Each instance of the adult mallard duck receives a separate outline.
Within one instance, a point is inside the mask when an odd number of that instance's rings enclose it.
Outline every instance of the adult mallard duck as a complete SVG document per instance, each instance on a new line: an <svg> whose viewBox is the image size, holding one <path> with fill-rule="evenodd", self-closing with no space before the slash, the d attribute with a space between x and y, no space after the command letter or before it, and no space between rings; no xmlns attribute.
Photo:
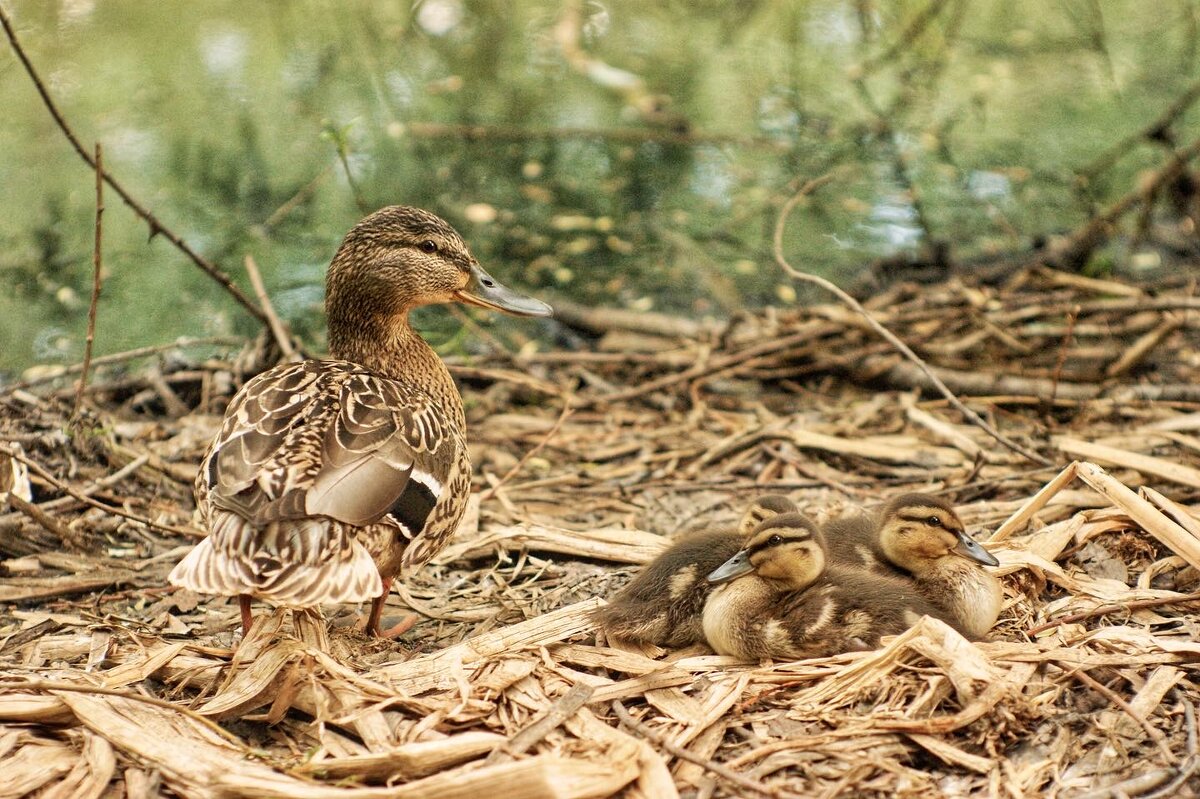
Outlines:
<svg viewBox="0 0 1200 799"><path fill-rule="evenodd" d="M920 593L950 614L950 623L966 636L977 639L985 635L996 622L1003 603L1003 591L999 580L978 565L998 566L1000 561L967 535L963 522L949 503L935 496L924 494L906 494L892 500L876 515L854 515L829 521L823 529L831 558L834 562L860 565L880 573L911 579Z"/></svg>
<svg viewBox="0 0 1200 799"><path fill-rule="evenodd" d="M711 587L706 578L709 573L739 550L752 530L765 520L781 513L795 512L798 508L788 499L780 495L765 495L754 499L735 529L703 530L685 535L644 566L631 581L604 606L593 613L592 619L608 638L673 647L681 647L704 641L700 615Z"/></svg>
<svg viewBox="0 0 1200 799"><path fill-rule="evenodd" d="M877 646L881 637L902 632L926 614L945 619L946 615L920 595L907 582L854 567L828 564L824 536L812 520L799 513L786 513L768 519L757 527L743 548L707 577L715 586L705 604L701 621L705 638L716 652L749 660L771 659L786 660L823 656Z"/></svg>
<svg viewBox="0 0 1200 799"><path fill-rule="evenodd" d="M458 233L441 218L420 209L392 205L367 216L348 233L329 267L325 284L330 358L278 365L247 382L230 404L221 429L203 460L194 488L200 515L210 534L170 572L169 582L198 592L239 597L244 631L249 629L251 597L290 607L372 600L367 633L378 636L382 609L393 579L423 565L443 546L465 511L472 471L465 442L465 418L461 398L444 363L409 324L409 311L426 304L461 302L521 316L549 316L550 306L508 290L484 271ZM410 618L385 634L401 634L416 619Z"/></svg>

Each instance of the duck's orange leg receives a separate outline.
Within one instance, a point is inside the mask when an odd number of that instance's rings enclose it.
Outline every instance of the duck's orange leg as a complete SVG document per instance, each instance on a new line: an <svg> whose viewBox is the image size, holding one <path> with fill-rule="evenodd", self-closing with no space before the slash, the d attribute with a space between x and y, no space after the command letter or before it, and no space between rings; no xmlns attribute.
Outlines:
<svg viewBox="0 0 1200 799"><path fill-rule="evenodd" d="M251 605L251 597L246 594L240 594L238 598L242 624L243 636L247 635L252 624Z"/></svg>
<svg viewBox="0 0 1200 799"><path fill-rule="evenodd" d="M383 578L383 592L372 601L371 607L367 621L365 631L368 636L380 638L396 638L411 629L420 618L415 614L408 614L399 622L386 630L381 630L380 626L384 605L389 594L392 582L392 578Z"/></svg>

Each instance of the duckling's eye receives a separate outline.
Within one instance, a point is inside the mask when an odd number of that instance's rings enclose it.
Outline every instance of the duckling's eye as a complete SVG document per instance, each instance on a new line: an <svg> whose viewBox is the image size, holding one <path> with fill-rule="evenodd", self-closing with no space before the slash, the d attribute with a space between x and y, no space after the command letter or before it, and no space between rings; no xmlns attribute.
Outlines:
<svg viewBox="0 0 1200 799"><path fill-rule="evenodd" d="M783 540L781 536L776 534L771 536L766 543L770 546L777 546L783 543Z"/></svg>
<svg viewBox="0 0 1200 799"><path fill-rule="evenodd" d="M426 239L422 241L418 244L418 248L422 251L428 254L433 254L438 252L438 246L435 241Z"/></svg>
<svg viewBox="0 0 1200 799"><path fill-rule="evenodd" d="M930 526L937 527L942 527L942 521L939 517L935 516L930 516L927 522Z"/></svg>

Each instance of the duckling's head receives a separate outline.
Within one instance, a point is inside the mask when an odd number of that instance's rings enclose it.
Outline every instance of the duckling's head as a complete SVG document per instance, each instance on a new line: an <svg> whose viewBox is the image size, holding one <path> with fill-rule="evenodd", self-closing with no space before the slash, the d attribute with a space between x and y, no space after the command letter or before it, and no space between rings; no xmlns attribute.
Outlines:
<svg viewBox="0 0 1200 799"><path fill-rule="evenodd" d="M814 522L802 513L791 512L777 515L762 522L752 532L744 548L706 577L710 583L722 583L753 572L756 576L772 583L781 590L797 590L808 586L824 571L826 559L824 538Z"/></svg>
<svg viewBox="0 0 1200 799"><path fill-rule="evenodd" d="M747 538L757 527L765 521L781 514L790 513L796 513L800 510L792 501L783 495L773 494L766 494L756 498L746 510L738 526L738 533L743 539Z"/></svg>
<svg viewBox="0 0 1200 799"><path fill-rule="evenodd" d="M998 565L1000 561L966 534L964 524L951 505L940 498L924 494L907 494L890 501L880 514L879 543L885 556L894 564L916 575L930 568L942 558L957 556L992 566Z"/></svg>
<svg viewBox="0 0 1200 799"><path fill-rule="evenodd" d="M461 237L445 220L422 209L404 206L387 206L361 220L346 236L326 275L326 305L330 326L331 350L342 331L339 326L354 325L367 317L403 317L413 307L438 303L461 302L521 316L549 316L552 310L546 304L509 290L484 271Z"/></svg>

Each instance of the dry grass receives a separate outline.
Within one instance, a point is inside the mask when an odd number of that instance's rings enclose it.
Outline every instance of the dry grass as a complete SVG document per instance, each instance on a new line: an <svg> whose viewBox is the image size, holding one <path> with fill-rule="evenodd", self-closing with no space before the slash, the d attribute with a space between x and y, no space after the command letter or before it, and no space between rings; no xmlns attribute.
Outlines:
<svg viewBox="0 0 1200 799"><path fill-rule="evenodd" d="M0 400L0 488L32 486L0 519L4 577L0 585L0 796L156 796L442 797L733 796L1179 796L1200 789L1196 728L1200 538L1200 397L1191 395L1198 355L1192 297L1169 287L1150 299L1136 290L1033 271L1020 274L1001 291L977 286L898 287L870 305L1006 434L1060 464L1038 471L936 401L922 402L903 388L917 380L849 314L833 306L753 316L726 328L691 321L582 319L598 337L591 351L499 354L487 364L460 363L481 497L449 548L390 599L428 617L401 643L367 641L349 627L355 608L326 608L329 621L264 609L247 640L238 642L236 604L166 588L164 575L200 534L191 529L190 477L246 362L211 361L97 376L87 390L94 410L83 425L68 425L72 386L10 389ZM742 664L702 651L666 652L597 641L586 615L679 530L732 521L756 490L783 490L819 516L914 489L945 492L1001 559L1008 603L989 641L972 642L928 619L880 650L785 664ZM1061 349L1067 313L1081 308L1067 349ZM193 412L169 418L164 391Z"/></svg>

